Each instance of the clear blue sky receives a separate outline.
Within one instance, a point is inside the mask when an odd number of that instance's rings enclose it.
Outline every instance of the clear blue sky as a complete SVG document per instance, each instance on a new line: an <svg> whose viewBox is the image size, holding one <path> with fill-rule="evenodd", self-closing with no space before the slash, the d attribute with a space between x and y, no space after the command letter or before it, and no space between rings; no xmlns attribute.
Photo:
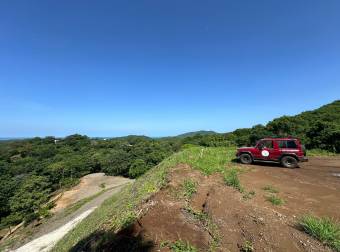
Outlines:
<svg viewBox="0 0 340 252"><path fill-rule="evenodd" d="M340 0L319 1L307 0L277 1L199 1L195 0L147 1L140 0L132 1L54 1L50 0L30 1L2 0L0 4L0 136L7 137L56 135L62 136L74 133L86 134L90 136L115 136L131 134L144 134L154 136L172 135L202 129L223 132L260 123L264 124L273 118L286 114L291 115L315 108L340 98Z"/></svg>

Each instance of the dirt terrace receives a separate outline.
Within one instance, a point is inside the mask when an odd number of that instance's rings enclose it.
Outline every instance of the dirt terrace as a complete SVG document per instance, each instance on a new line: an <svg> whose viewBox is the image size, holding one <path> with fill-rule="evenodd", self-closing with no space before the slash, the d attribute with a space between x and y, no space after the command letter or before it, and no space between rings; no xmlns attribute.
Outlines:
<svg viewBox="0 0 340 252"><path fill-rule="evenodd" d="M250 199L244 199L242 194L234 189L225 185L220 174L205 176L185 165L178 166L171 172L168 186L155 195L144 207L145 214L132 226L120 232L114 244L109 245L109 250L130 251L133 247L137 251L169 251L169 247L165 243L180 240L187 241L201 251L207 251L214 245L218 244L217 251L245 251L247 244L252 246L255 251L332 251L301 231L297 224L298 218L303 215L308 213L340 219L340 178L340 158L311 158L310 162L302 164L299 169L287 169L271 165L262 165L238 166L249 171L240 174L241 183L246 192L255 191L255 196ZM189 201L177 196L183 182L190 177L198 183L197 192ZM263 186L272 185L278 190L277 195L286 202L280 206L275 206L266 200L267 191L263 190ZM207 225L206 221L195 217L194 213L202 213L211 220L212 225ZM126 244L134 243L129 249L125 250Z"/></svg>

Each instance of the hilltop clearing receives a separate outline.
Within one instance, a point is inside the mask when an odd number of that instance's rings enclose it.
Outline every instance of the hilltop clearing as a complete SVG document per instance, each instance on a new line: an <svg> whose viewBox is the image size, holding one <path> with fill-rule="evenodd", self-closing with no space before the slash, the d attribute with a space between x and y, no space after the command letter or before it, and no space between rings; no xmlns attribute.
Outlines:
<svg viewBox="0 0 340 252"><path fill-rule="evenodd" d="M79 201L92 196L104 190L112 189L113 188L118 187L132 181L132 180L127 178L115 176L107 176L103 173L92 173L81 178L79 184L69 190L65 191L55 203L55 207L51 210L54 212L57 212Z"/></svg>
<svg viewBox="0 0 340 252"><path fill-rule="evenodd" d="M70 233L53 249L57 251L255 251L330 251L331 248L306 234L299 223L302 216L309 214L339 220L340 196L340 187L338 174L340 173L340 157L311 158L310 162L297 169L289 169L266 165L256 165L242 166L232 161L234 152L234 148L191 148L176 154L155 167L116 197L108 200Z"/></svg>

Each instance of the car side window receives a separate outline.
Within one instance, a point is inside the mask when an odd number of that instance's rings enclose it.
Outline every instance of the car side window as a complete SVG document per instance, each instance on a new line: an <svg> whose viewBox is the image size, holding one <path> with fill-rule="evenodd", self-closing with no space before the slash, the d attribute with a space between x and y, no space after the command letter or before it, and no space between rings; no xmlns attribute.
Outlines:
<svg viewBox="0 0 340 252"><path fill-rule="evenodd" d="M293 140L286 140L284 141L278 141L279 148L297 148L297 145L295 141Z"/></svg>
<svg viewBox="0 0 340 252"><path fill-rule="evenodd" d="M279 148L287 148L287 141L278 141L278 144Z"/></svg>
<svg viewBox="0 0 340 252"><path fill-rule="evenodd" d="M292 140L288 141L287 142L287 148L297 148L296 142Z"/></svg>
<svg viewBox="0 0 340 252"><path fill-rule="evenodd" d="M261 146L263 148L273 148L273 141L269 140L264 140L263 142L262 140L259 146Z"/></svg>

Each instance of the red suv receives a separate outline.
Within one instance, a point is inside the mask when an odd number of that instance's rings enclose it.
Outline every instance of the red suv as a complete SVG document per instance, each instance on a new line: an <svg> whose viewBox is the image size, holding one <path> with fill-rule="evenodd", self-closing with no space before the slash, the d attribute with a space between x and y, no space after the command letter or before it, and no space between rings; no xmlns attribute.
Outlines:
<svg viewBox="0 0 340 252"><path fill-rule="evenodd" d="M281 163L285 167L289 168L293 168L298 167L298 162L308 161L304 147L301 143L299 139L295 138L265 138L258 141L255 147L242 147L237 149L236 157L244 164L249 164L255 161L274 162Z"/></svg>

